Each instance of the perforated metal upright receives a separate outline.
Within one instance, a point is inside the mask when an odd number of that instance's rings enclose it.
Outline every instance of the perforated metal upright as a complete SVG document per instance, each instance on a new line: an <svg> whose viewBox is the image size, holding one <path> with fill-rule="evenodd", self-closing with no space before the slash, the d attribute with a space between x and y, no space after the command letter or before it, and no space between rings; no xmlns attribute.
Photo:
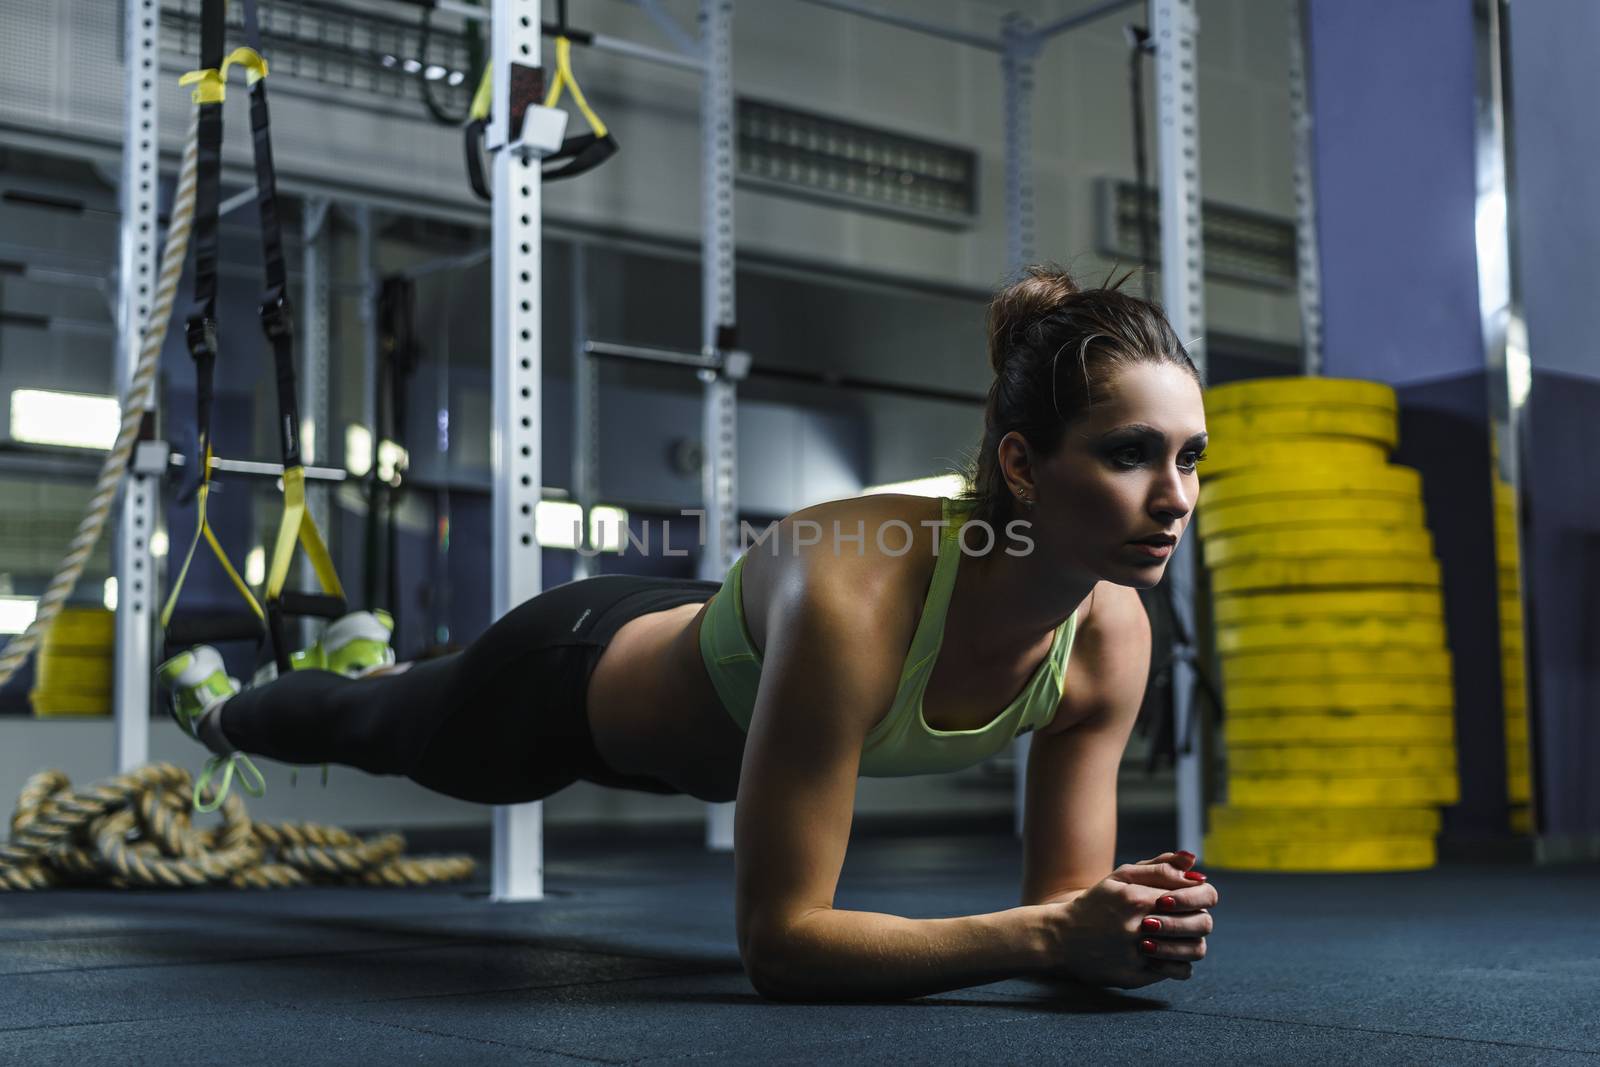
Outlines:
<svg viewBox="0 0 1600 1067"><path fill-rule="evenodd" d="M705 543L700 554L699 578L720 581L737 553L736 448L736 382L726 364L736 343L734 332L736 317L734 259L734 120L732 66L732 0L701 0L699 20L705 65L701 101L702 195L702 354L721 360L720 369L699 371L703 385L702 468ZM724 851L733 848L734 804L708 804L706 843L709 849Z"/></svg>
<svg viewBox="0 0 1600 1067"><path fill-rule="evenodd" d="M1031 263L1034 257L1035 219L1032 162L1032 109L1035 83L1034 64L1042 43L1031 22L1023 16L1009 13L1001 23L1005 169L1006 267L1012 273ZM1014 776L1014 833L1020 837L1025 825L1026 771L1033 737L1026 733L1012 741Z"/></svg>
<svg viewBox="0 0 1600 1067"><path fill-rule="evenodd" d="M327 222L331 216L330 202L324 198L308 198L303 204L302 239L301 357L299 378L302 455L307 466L324 465L331 454L329 387L331 265ZM330 531L330 489L321 482L306 485L306 506L319 531ZM302 553L299 570L303 589L317 588L314 567L309 557ZM302 622L302 638L307 645L315 640L312 619ZM366 333L373 332L369 323Z"/></svg>
<svg viewBox="0 0 1600 1067"><path fill-rule="evenodd" d="M1161 261L1164 310L1203 378L1206 366L1204 351L1204 306L1196 48L1198 24L1194 0L1151 0L1152 41L1156 57L1158 153L1160 172ZM1202 737L1191 698L1195 680L1194 615L1195 571L1193 537L1183 539L1169 562L1165 580L1170 584L1177 625L1174 633L1172 692L1177 758L1178 847L1199 854L1203 827Z"/></svg>
<svg viewBox="0 0 1600 1067"><path fill-rule="evenodd" d="M541 382L541 188L538 156L518 149L523 132L511 123L513 80L540 79L540 3L536 0L493 0L491 11L493 81L492 120L484 142L493 159L492 246L492 582L493 612L496 619L540 591L540 548L534 536L534 514L541 488L540 394ZM542 803L495 807L493 817L492 898L498 901L534 900L543 897Z"/></svg>
<svg viewBox="0 0 1600 1067"><path fill-rule="evenodd" d="M1298 294L1303 336L1302 367L1304 375L1320 375L1322 371L1322 323L1319 251L1316 228L1316 203L1313 169L1312 121L1309 99L1304 0L1287 0L1289 17L1289 88L1291 131L1294 142L1294 165L1293 174L1296 214Z"/></svg>
<svg viewBox="0 0 1600 1067"><path fill-rule="evenodd" d="M1032 161L1032 109L1035 83L1034 64L1042 43L1030 20L1021 15L1009 14L1002 21L1002 63L1005 152L1005 208L1007 269L1013 272L1033 261L1034 254L1034 187Z"/></svg>
<svg viewBox="0 0 1600 1067"><path fill-rule="evenodd" d="M131 381L156 288L159 167L157 84L159 73L160 7L158 0L125 0L125 70L124 146L120 179L121 228L120 232L116 385L125 392ZM159 475L131 470L122 490L113 555L118 589L114 660L115 767L124 772L148 760L153 644L154 563L149 540L155 527ZM129 404L144 398L128 397Z"/></svg>

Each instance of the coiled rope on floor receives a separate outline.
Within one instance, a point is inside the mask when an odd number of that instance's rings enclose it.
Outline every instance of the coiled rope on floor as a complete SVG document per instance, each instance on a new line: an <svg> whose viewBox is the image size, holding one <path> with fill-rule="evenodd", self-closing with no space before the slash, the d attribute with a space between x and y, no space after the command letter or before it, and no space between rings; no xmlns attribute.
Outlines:
<svg viewBox="0 0 1600 1067"><path fill-rule="evenodd" d="M123 343L142 342L122 403L122 420L116 441L104 460L86 512L53 579L37 603L35 616L23 633L9 641L0 655L0 688L22 667L48 630L75 587L101 534L138 439L145 413L152 404L153 385L189 243L195 205L198 165L198 107L188 130L166 241L161 258L154 301L137 339L123 338Z"/></svg>
<svg viewBox="0 0 1600 1067"><path fill-rule="evenodd" d="M10 820L10 841L0 846L0 890L22 891L76 885L122 888L279 888L316 884L387 886L416 886L470 878L477 864L468 856L407 857L402 835L390 833L364 839L337 827L311 823L255 823L237 793L226 797L219 810L222 825L202 829L191 824L191 778L187 770L165 763L146 765L77 790L60 770L45 770L27 779Z"/></svg>

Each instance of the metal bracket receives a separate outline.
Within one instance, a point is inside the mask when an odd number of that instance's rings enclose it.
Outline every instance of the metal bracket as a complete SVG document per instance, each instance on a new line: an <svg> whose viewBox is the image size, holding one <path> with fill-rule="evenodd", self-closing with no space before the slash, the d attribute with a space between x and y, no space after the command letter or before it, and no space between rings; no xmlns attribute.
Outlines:
<svg viewBox="0 0 1600 1067"><path fill-rule="evenodd" d="M565 110L532 105L525 110L521 133L518 139L506 146L506 150L520 158L529 157L542 159L559 151L562 145L569 116Z"/></svg>
<svg viewBox="0 0 1600 1067"><path fill-rule="evenodd" d="M130 463L130 469L134 474L148 476L160 476L166 472L171 454L170 444L164 440L138 441Z"/></svg>

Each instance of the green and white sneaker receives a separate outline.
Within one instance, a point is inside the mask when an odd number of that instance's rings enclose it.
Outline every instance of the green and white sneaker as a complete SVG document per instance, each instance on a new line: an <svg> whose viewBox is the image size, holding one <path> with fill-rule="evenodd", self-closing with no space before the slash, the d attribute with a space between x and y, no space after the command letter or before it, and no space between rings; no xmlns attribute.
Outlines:
<svg viewBox="0 0 1600 1067"><path fill-rule="evenodd" d="M210 812L221 806L237 772L241 788L252 796L261 797L265 791L264 778L248 757L228 744L212 713L241 689L238 681L228 676L219 654L213 647L201 645L180 653L159 665L156 672L158 680L169 695L169 709L180 729L213 751L194 787L192 800L197 811ZM221 777L210 805L201 801L205 790L220 770Z"/></svg>
<svg viewBox="0 0 1600 1067"><path fill-rule="evenodd" d="M371 671L395 663L395 654L390 644L394 625L392 617L387 611L376 610L350 613L328 624L321 637L309 647L292 652L289 657L292 670L314 669L327 670L350 677L359 677ZM264 685L277 677L277 663L270 661L258 669L252 679L252 686Z"/></svg>
<svg viewBox="0 0 1600 1067"><path fill-rule="evenodd" d="M324 669L350 677L359 677L379 668L394 665L396 658L391 642L394 626L393 617L385 610L352 612L329 624L320 641Z"/></svg>

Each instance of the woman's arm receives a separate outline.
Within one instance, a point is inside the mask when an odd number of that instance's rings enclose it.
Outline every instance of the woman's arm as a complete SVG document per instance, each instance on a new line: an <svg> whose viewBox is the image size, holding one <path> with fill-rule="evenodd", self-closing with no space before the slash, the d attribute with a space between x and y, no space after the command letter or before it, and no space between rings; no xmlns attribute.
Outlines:
<svg viewBox="0 0 1600 1067"><path fill-rule="evenodd" d="M923 920L876 913L835 910L833 900L849 838L861 752L866 735L893 699L908 635L882 620L862 585L821 576L806 589L789 594L769 612L761 682L742 763L736 817L737 925L741 957L757 991L777 999L905 998L1043 972L1047 964L1047 909L1021 908L985 915Z"/></svg>
<svg viewBox="0 0 1600 1067"><path fill-rule="evenodd" d="M1107 876L1113 869L1117 826L1117 776L1120 763L1144 697L1151 655L1151 633L1148 618L1136 590L1103 582L1096 588L1093 609L1081 620L1070 655L1061 703L1051 724L1033 736L1026 767L1022 899L1024 905L1069 900Z"/></svg>

